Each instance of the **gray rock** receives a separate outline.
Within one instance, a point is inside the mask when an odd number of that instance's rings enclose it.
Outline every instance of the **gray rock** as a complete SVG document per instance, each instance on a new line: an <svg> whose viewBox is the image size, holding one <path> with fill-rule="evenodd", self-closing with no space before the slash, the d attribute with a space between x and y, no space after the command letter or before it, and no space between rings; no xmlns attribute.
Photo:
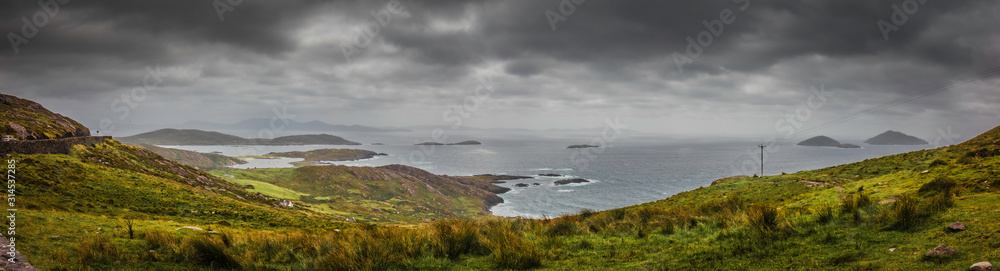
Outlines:
<svg viewBox="0 0 1000 271"><path fill-rule="evenodd" d="M975 271L991 271L995 270L991 263L987 262L981 262L973 264L970 268L970 270Z"/></svg>
<svg viewBox="0 0 1000 271"><path fill-rule="evenodd" d="M954 254L958 252L954 250L947 246L943 244L939 244L938 246L933 249L930 250L924 255L929 256L946 256Z"/></svg>
<svg viewBox="0 0 1000 271"><path fill-rule="evenodd" d="M952 231L962 231L966 230L966 228L963 223L959 222L956 222L948 226L948 229Z"/></svg>

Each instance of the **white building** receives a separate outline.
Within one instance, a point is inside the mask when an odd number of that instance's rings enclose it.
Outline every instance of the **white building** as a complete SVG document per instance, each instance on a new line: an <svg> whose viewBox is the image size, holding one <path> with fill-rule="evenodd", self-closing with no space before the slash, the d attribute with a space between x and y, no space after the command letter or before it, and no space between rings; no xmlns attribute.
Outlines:
<svg viewBox="0 0 1000 271"><path fill-rule="evenodd" d="M288 207L290 208L294 207L293 203L289 201L285 200L282 200L280 203L281 206Z"/></svg>

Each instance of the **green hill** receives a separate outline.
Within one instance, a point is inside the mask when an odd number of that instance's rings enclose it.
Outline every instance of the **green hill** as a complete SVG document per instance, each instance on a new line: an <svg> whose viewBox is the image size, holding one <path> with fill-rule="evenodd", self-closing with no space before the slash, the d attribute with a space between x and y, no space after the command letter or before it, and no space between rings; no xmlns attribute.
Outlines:
<svg viewBox="0 0 1000 271"><path fill-rule="evenodd" d="M220 154L202 153L177 149L159 147L154 145L146 144L139 144L138 146L151 151L167 159L202 170L221 169L231 165L244 164L246 162L237 158L225 156Z"/></svg>
<svg viewBox="0 0 1000 271"><path fill-rule="evenodd" d="M80 136L90 136L90 130L83 125L71 119L50 111L33 101L28 100L9 95L0 94L0 130L0 136L5 135L12 135L22 140L43 139L51 139Z"/></svg>
<svg viewBox="0 0 1000 271"><path fill-rule="evenodd" d="M492 192L503 189L484 180L436 175L419 169L400 165L392 165L380 167L314 166L291 168L240 170L235 169L212 171L219 176L231 175L225 179L232 182L245 185L248 189L271 197L286 199L303 204L305 208L343 218L355 217L359 220L396 224L416 224L425 219L437 220L457 217L470 218L487 215L489 207L504 201Z"/></svg>

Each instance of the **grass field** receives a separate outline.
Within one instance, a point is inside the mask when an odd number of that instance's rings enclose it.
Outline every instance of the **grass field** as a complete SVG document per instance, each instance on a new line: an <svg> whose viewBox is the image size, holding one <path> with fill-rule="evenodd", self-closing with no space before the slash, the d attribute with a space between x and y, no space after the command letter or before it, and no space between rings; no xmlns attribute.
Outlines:
<svg viewBox="0 0 1000 271"><path fill-rule="evenodd" d="M176 174L178 167L114 142L90 148L79 147L73 155L14 155L24 168L24 178L37 181L24 189L24 230L19 234L27 257L42 269L103 269L126 266L132 269L176 270L205 269L288 270L425 270L530 269L555 270L757 270L761 269L966 270L973 262L1000 262L1000 143L1000 127L962 144L877 158L828 168L776 176L731 179L655 202L600 212L585 210L573 215L547 219L529 219L471 216L458 212L444 213L433 223L408 223L406 227L330 221L328 214L307 208L279 208L264 200L246 200L257 191L278 195L300 195L328 204L342 200L349 206L390 206L400 211L415 206L437 207L431 201L414 204L418 198L402 202L400 188L386 183L368 186L396 175L399 185L427 173L391 168L316 167L212 172L235 175L234 183L212 176L213 186L192 179L198 171ZM941 243L957 251L956 255L926 256L926 252ZM122 225L130 218L135 219L135 237L130 239ZM954 222L965 223L967 231L949 231L945 227ZM183 226L201 226L205 231L176 230ZM450 196L455 207L467 204ZM422 197L434 195L416 191L411 194ZM245 184L255 185L251 191L242 190Z"/></svg>

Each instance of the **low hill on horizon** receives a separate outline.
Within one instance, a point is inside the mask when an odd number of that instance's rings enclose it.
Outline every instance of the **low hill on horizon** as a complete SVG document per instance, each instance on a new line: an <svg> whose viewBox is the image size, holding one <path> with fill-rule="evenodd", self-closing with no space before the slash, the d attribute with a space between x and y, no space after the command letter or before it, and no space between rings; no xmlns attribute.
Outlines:
<svg viewBox="0 0 1000 271"><path fill-rule="evenodd" d="M289 123L281 123L286 131L311 132L375 132L379 133L384 132L409 132L412 130L400 128L381 128L359 125L336 125L316 120L305 122L300 122L293 120L287 120ZM253 118L230 124L200 121L191 121L179 126L182 128L193 129L242 130L255 131L265 127L270 127L271 123L271 119L261 118Z"/></svg>
<svg viewBox="0 0 1000 271"><path fill-rule="evenodd" d="M922 139L899 132L891 130L889 130L867 140L863 143L874 145L926 145L930 143Z"/></svg>
<svg viewBox="0 0 1000 271"><path fill-rule="evenodd" d="M171 129L167 128L126 137L116 138L122 142L132 144L175 145L361 145L361 143L350 141L340 137L326 134L310 135L298 135L278 137L273 139L249 138L244 138L232 135L209 131L205 131L192 129Z"/></svg>

